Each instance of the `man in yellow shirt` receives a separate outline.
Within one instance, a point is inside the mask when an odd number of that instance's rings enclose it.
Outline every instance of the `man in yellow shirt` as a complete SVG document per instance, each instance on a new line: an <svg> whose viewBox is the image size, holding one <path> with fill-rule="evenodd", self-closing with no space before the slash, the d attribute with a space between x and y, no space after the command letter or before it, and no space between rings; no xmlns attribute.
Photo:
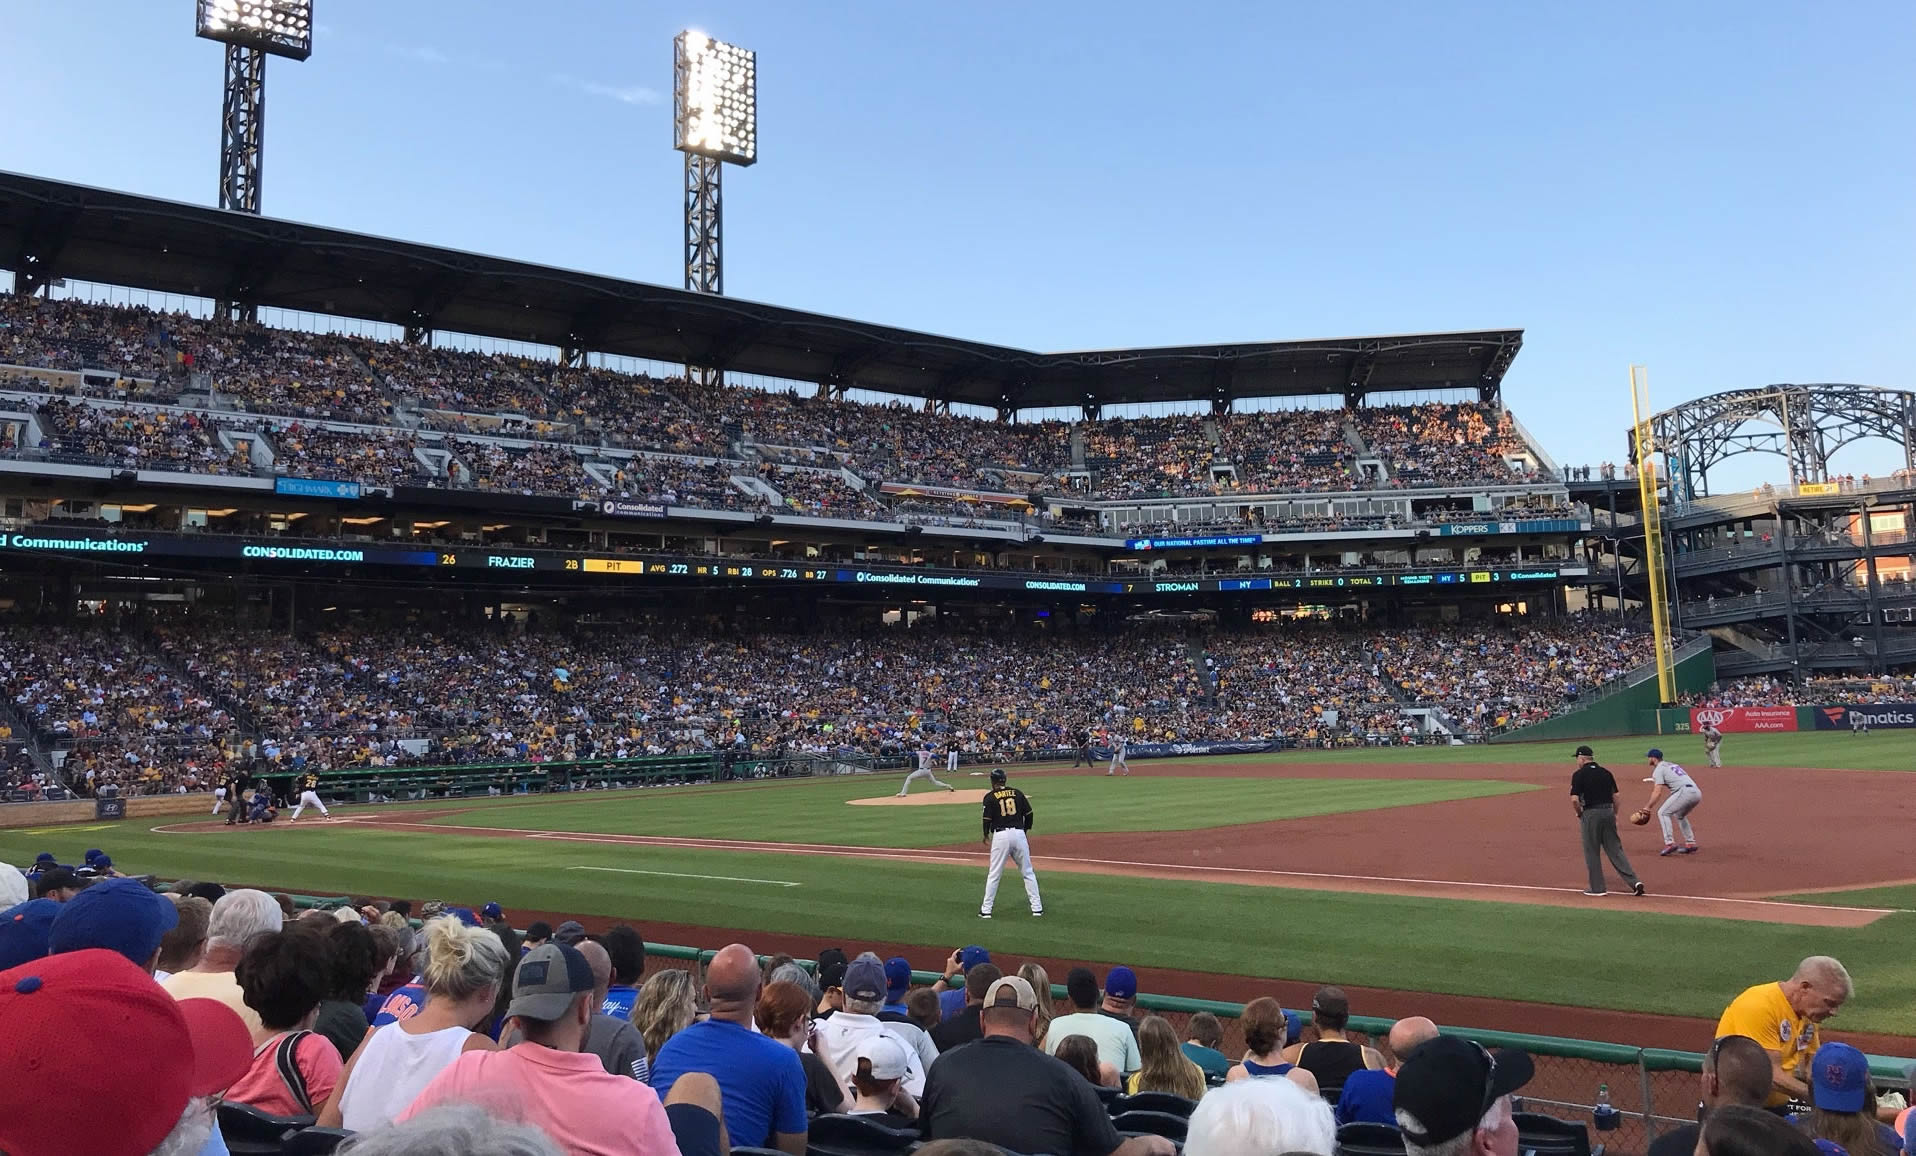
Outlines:
<svg viewBox="0 0 1916 1156"><path fill-rule="evenodd" d="M1715 1036L1744 1035L1756 1040L1770 1053L1773 1068L1770 1106L1778 1106L1792 1099L1809 1102L1810 1094L1807 1079L1800 1077L1820 1043L1819 1025L1831 1018L1854 991L1850 975L1838 960L1823 955L1804 959L1789 980L1754 985L1735 998L1721 1015Z"/></svg>

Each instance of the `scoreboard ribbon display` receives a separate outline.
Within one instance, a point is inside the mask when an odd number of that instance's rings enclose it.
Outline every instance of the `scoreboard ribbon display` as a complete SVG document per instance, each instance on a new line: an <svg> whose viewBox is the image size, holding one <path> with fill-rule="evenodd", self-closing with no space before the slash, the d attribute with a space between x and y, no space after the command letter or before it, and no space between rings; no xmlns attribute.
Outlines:
<svg viewBox="0 0 1916 1156"><path fill-rule="evenodd" d="M368 566L432 569L464 574L505 571L638 578L663 581L829 583L918 590L988 589L1107 595L1175 595L1218 592L1295 591L1333 592L1391 587L1462 587L1556 581L1562 576L1558 568L1444 570L1425 572L1345 572L1254 577L1046 577L1015 573L948 571L903 567L849 567L839 564L763 562L687 557L597 555L544 550L520 551L451 547L437 549L249 541L205 536L55 533L0 534L0 555L47 555L103 561L186 558L225 560L265 568Z"/></svg>

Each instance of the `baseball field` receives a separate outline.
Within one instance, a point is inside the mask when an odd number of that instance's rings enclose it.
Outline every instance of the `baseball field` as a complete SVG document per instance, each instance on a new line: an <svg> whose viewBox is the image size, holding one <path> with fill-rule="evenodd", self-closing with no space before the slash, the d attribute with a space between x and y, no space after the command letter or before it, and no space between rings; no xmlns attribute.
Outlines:
<svg viewBox="0 0 1916 1156"><path fill-rule="evenodd" d="M985 868L977 801L986 781L967 767L949 794L918 783L906 806L891 801L899 775L869 775L335 809L332 820L246 829L185 818L0 831L0 859L23 864L44 850L72 863L86 847L106 847L124 871L249 883L292 892L502 903L520 925L539 917L634 922L654 941L811 952L828 943L899 949L930 970L957 944L984 943L1007 957L1136 966L1151 991L1232 999L1271 993L1293 1001L1321 981L1353 988L1361 1015L1431 1014L1443 1022L1686 1048L1708 1043L1707 1021L1745 985L1784 974L1804 954L1836 954L1857 976L1858 992L1833 1026L1879 1053L1916 1051L1916 869L1902 863L1915 812L1916 737L1878 734L1729 735L1722 769L1708 769L1693 737L1594 741L1623 786L1623 812L1649 796L1641 753L1658 740L1700 780L1699 855L1658 858L1658 829L1624 827L1625 845L1651 894L1589 898L1567 788L1572 743L1307 753L1137 763L1129 779L1060 768L1011 770L1037 814L1032 839L1046 916L1029 917L1015 871L1007 873L992 921L977 918Z"/></svg>

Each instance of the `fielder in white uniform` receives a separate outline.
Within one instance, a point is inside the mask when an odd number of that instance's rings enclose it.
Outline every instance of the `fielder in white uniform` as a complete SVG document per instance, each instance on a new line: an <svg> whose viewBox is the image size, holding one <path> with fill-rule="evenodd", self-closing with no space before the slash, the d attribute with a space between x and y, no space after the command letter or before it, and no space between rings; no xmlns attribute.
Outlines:
<svg viewBox="0 0 1916 1156"><path fill-rule="evenodd" d="M1128 750L1128 739L1121 733L1114 733L1111 738L1112 755L1107 775L1115 775L1121 768L1124 774L1128 776L1129 770L1127 758Z"/></svg>
<svg viewBox="0 0 1916 1156"><path fill-rule="evenodd" d="M955 741L948 746L946 763L948 772L955 774L959 769L960 753Z"/></svg>
<svg viewBox="0 0 1916 1156"><path fill-rule="evenodd" d="M921 777L927 779L935 786L950 791L956 790L952 786L936 779L932 769L935 756L932 748L928 745L921 748L916 752L916 769L910 773L901 785L896 797L905 797L909 792L910 784Z"/></svg>
<svg viewBox="0 0 1916 1156"><path fill-rule="evenodd" d="M1722 767L1720 752L1722 733L1713 725L1707 723L1701 733L1703 738L1708 765L1713 768L1718 768Z"/></svg>
<svg viewBox="0 0 1916 1156"><path fill-rule="evenodd" d="M1035 872L1031 862L1027 833L1032 827L1033 815L1028 801L1022 792L1006 785L1006 774L1002 768L994 768L990 773L991 788L983 799L983 833L990 850L990 863L985 891L979 914L984 919L990 919L999 883L1007 858L1017 864L1021 871L1025 890L1033 916L1043 916L1043 908Z"/></svg>
<svg viewBox="0 0 1916 1156"><path fill-rule="evenodd" d="M1655 811L1658 817L1665 846L1659 853L1662 857L1674 854L1694 854L1698 849L1693 828L1687 817L1701 802L1700 788L1681 766L1664 758L1662 751L1653 748L1646 753L1652 773L1648 781L1653 784L1652 794L1644 809ZM1673 828L1680 830L1684 840L1680 847L1676 842Z"/></svg>
<svg viewBox="0 0 1916 1156"><path fill-rule="evenodd" d="M211 813L217 816L224 808L228 789L222 785L215 787L213 792L215 801Z"/></svg>

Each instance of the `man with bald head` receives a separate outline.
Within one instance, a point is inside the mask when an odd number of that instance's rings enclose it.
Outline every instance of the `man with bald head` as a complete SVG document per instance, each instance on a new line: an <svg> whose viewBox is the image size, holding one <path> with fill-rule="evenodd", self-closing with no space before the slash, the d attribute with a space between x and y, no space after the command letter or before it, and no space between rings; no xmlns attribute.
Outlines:
<svg viewBox="0 0 1916 1156"><path fill-rule="evenodd" d="M1716 1037L1740 1035L1755 1039L1771 1056L1773 1089L1768 1104L1776 1108L1794 1099L1809 1103L1810 1093L1806 1078L1808 1065L1820 1042L1820 1028L1854 993L1850 975L1839 961L1825 955L1802 959L1793 975L1785 981L1761 983L1745 990L1734 999L1720 1017Z"/></svg>
<svg viewBox="0 0 1916 1156"><path fill-rule="evenodd" d="M577 949L590 967L595 985L594 1013L590 1022L583 1051L598 1057L608 1074L626 1076L645 1082L649 1077L649 1068L643 1037L628 1021L597 1011L603 1004L610 985L612 971L609 953L601 944L593 940L581 941ZM510 1047L520 1042L521 1037L515 1026L501 1037L501 1046Z"/></svg>
<svg viewBox="0 0 1916 1156"><path fill-rule="evenodd" d="M1367 1122L1397 1126L1394 1105L1396 1075L1403 1058L1419 1045L1440 1034L1437 1025L1427 1017L1416 1016L1397 1020L1386 1037L1391 1060L1383 1069L1360 1069L1346 1078L1336 1106L1337 1123Z"/></svg>
<svg viewBox="0 0 1916 1156"><path fill-rule="evenodd" d="M804 1156L807 1147L806 1078L798 1053L782 1043L754 1032L753 1015L762 976L757 958L746 945L732 944L718 951L706 968L704 991L710 1006L709 1019L694 1023L671 1037L651 1060L652 1084L661 1096L669 1095L672 1084L688 1073L709 1073L721 1090L724 1121L731 1143L741 1146L776 1147L793 1156Z"/></svg>

